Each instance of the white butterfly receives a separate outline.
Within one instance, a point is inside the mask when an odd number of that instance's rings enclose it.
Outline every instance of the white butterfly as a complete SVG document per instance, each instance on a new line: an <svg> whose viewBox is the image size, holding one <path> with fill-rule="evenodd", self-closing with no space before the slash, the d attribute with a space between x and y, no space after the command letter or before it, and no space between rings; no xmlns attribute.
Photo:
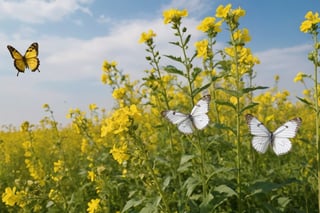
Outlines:
<svg viewBox="0 0 320 213"><path fill-rule="evenodd" d="M297 131L301 124L302 119L298 117L288 121L273 132L270 132L257 118L250 114L247 114L246 117L247 123L249 127L251 134L254 136L252 140L252 145L254 149L261 153L265 153L267 151L268 145L272 145L271 146L276 155L280 155L285 154L290 151L292 145L289 139L295 137Z"/></svg>
<svg viewBox="0 0 320 213"><path fill-rule="evenodd" d="M161 112L162 116L169 120L172 124L177 124L178 128L182 133L189 134L193 133L194 129L194 127L200 130L205 128L208 124L209 122L209 118L207 114L209 109L209 104L211 99L211 95L206 95L201 98L193 108L190 114L186 114L178 112L172 110L168 110Z"/></svg>

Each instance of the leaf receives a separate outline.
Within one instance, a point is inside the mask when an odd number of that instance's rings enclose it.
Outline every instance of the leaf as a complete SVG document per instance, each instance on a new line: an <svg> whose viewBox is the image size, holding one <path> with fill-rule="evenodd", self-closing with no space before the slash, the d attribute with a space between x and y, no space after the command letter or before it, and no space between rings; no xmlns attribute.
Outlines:
<svg viewBox="0 0 320 213"><path fill-rule="evenodd" d="M284 208L290 203L291 199L288 197L279 197L277 200L279 204L282 208Z"/></svg>
<svg viewBox="0 0 320 213"><path fill-rule="evenodd" d="M180 164L181 165L182 165L186 163L195 157L194 155L184 155L181 157Z"/></svg>
<svg viewBox="0 0 320 213"><path fill-rule="evenodd" d="M227 197L236 196L237 196L237 194L233 189L226 185L222 184L223 185L220 185L216 187L215 187L214 191L218 191L217 192L226 194Z"/></svg>
<svg viewBox="0 0 320 213"><path fill-rule="evenodd" d="M180 58L182 57L177 57L170 55L163 55L166 57L178 62L183 63L182 59Z"/></svg>
<svg viewBox="0 0 320 213"><path fill-rule="evenodd" d="M189 198L191 196L197 186L201 185L201 181L200 178L193 177L189 177L186 181L185 184L184 184L187 190L186 194Z"/></svg>
<svg viewBox="0 0 320 213"><path fill-rule="evenodd" d="M121 212L125 212L131 208L131 207L135 207L141 205L144 200L145 199L138 200L132 199L128 201L127 202Z"/></svg>
<svg viewBox="0 0 320 213"><path fill-rule="evenodd" d="M243 94L248 93L252 91L259 90L267 89L270 87L259 86L257 87L251 87L242 89Z"/></svg>
<svg viewBox="0 0 320 213"><path fill-rule="evenodd" d="M216 100L215 103L219 105L223 105L228 106L235 110L236 110L236 106L234 105L230 102L224 101L220 101Z"/></svg>
<svg viewBox="0 0 320 213"><path fill-rule="evenodd" d="M192 81L194 81L198 75L198 74L202 72L202 69L200 68L196 67L192 70L194 71L191 73L193 78Z"/></svg>
<svg viewBox="0 0 320 213"><path fill-rule="evenodd" d="M241 95L241 93L235 90L231 90L223 88L217 88L217 90L220 90L232 96L236 97L240 97Z"/></svg>
<svg viewBox="0 0 320 213"><path fill-rule="evenodd" d="M183 156L182 157L180 161L180 165L178 169L176 170L181 173L182 173L189 170L190 167L192 167L192 162L189 161L194 158L194 155L185 155Z"/></svg>
<svg viewBox="0 0 320 213"><path fill-rule="evenodd" d="M167 65L169 66L164 67L164 69L166 72L180 75L184 76L184 75L183 71L182 71L171 65Z"/></svg>
<svg viewBox="0 0 320 213"><path fill-rule="evenodd" d="M169 176L167 177L166 177L163 183L163 188L161 189L165 190L170 183L171 179L171 177Z"/></svg>
<svg viewBox="0 0 320 213"><path fill-rule="evenodd" d="M171 44L176 46L181 47L179 42L168 42Z"/></svg>
<svg viewBox="0 0 320 213"><path fill-rule="evenodd" d="M296 97L298 99L302 102L314 109L314 107L312 103L305 99L304 98Z"/></svg>
<svg viewBox="0 0 320 213"><path fill-rule="evenodd" d="M218 129L223 129L231 131L232 133L236 135L236 130L224 124L220 123L215 123L214 127Z"/></svg>
<svg viewBox="0 0 320 213"><path fill-rule="evenodd" d="M186 38L184 42L184 46L188 44L190 40L191 36L190 33Z"/></svg>
<svg viewBox="0 0 320 213"><path fill-rule="evenodd" d="M240 112L241 113L249 109L254 107L255 106L260 104L257 103L253 103L241 109Z"/></svg>
<svg viewBox="0 0 320 213"><path fill-rule="evenodd" d="M211 83L207 83L207 84L199 88L195 88L197 89L193 90L192 95L193 97L196 96L196 95L209 87L210 87Z"/></svg>

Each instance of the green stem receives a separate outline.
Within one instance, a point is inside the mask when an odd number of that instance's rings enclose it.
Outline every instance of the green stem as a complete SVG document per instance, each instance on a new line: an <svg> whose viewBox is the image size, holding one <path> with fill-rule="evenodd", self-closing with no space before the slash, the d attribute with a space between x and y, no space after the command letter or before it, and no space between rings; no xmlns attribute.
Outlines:
<svg viewBox="0 0 320 213"><path fill-rule="evenodd" d="M134 133L131 133L131 135L136 142L137 146L140 150L146 164L147 169L151 174L151 176L153 180L157 190L159 193L162 201L164 205L165 211L163 211L169 213L171 212L170 209L167 199L164 192L161 187L161 186L153 169L151 165L150 164L148 153L148 150L144 148L146 147L144 145L139 138L136 137Z"/></svg>
<svg viewBox="0 0 320 213"><path fill-rule="evenodd" d="M188 83L190 94L190 95L192 106L194 106L193 93L193 89L191 75L191 64L189 58L187 56L186 50L187 44L188 43L184 42L182 33L181 32L179 26L177 26L177 33L179 37L181 46L183 53L184 61L184 65L186 69L186 71Z"/></svg>
<svg viewBox="0 0 320 213"><path fill-rule="evenodd" d="M317 32L313 33L314 47L315 51L314 52L314 79L315 95L314 93L315 99L315 105L316 117L315 121L316 131L316 135L317 155L317 168L318 186L318 209L320 213L320 150L319 131L319 116L318 91L318 76L317 72L318 62L318 50L317 45L318 41L317 36Z"/></svg>
<svg viewBox="0 0 320 213"><path fill-rule="evenodd" d="M240 94L239 92L237 96L236 115L236 135L237 153L236 157L237 169L237 180L238 206L238 212L240 213L242 210L242 206L241 195L242 191L241 186L241 161L240 157L241 151L241 146L240 123L241 125L240 116L241 112L240 99ZM231 36L232 42L234 45L234 53L235 53L234 57L236 77L236 90L239 91L241 90L241 82L238 64L238 62L237 45L235 44L232 31L231 32Z"/></svg>

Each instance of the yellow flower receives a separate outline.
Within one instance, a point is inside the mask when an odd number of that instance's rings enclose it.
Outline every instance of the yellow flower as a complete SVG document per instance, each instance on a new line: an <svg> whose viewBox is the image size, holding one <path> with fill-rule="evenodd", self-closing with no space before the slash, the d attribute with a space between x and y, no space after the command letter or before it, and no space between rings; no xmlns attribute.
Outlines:
<svg viewBox="0 0 320 213"><path fill-rule="evenodd" d="M87 212L89 213L93 213L97 212L97 211L99 208L100 199L91 199L91 200L88 204Z"/></svg>
<svg viewBox="0 0 320 213"><path fill-rule="evenodd" d="M279 81L280 77L279 75L275 75L274 78L275 81Z"/></svg>
<svg viewBox="0 0 320 213"><path fill-rule="evenodd" d="M99 109L98 108L96 104L90 104L89 106L89 110L92 111Z"/></svg>
<svg viewBox="0 0 320 213"><path fill-rule="evenodd" d="M104 72L108 72L112 70L110 69L113 68L117 66L117 62L114 61L110 62L109 62L106 60L103 62L102 69Z"/></svg>
<svg viewBox="0 0 320 213"><path fill-rule="evenodd" d="M92 183L94 181L96 176L94 172L92 171L88 171L88 176L87 174L88 180L89 178Z"/></svg>
<svg viewBox="0 0 320 213"><path fill-rule="evenodd" d="M305 89L304 88L303 93L305 96L310 96L311 92L309 89Z"/></svg>
<svg viewBox="0 0 320 213"><path fill-rule="evenodd" d="M54 166L53 169L55 173L60 172L64 170L64 161L60 160L56 161L58 162L54 162Z"/></svg>
<svg viewBox="0 0 320 213"><path fill-rule="evenodd" d="M50 108L48 104L43 104L42 108L47 109L49 109Z"/></svg>
<svg viewBox="0 0 320 213"><path fill-rule="evenodd" d="M120 108L113 113L111 117L105 119L104 123L101 128L101 136L103 137L109 134L120 134L129 130L129 128L132 124L132 120L138 119L141 117L141 113L138 109L136 105L131 105L130 107L126 106Z"/></svg>
<svg viewBox="0 0 320 213"><path fill-rule="evenodd" d="M298 72L294 79L294 81L295 83L300 81L303 82L303 77L304 79L305 75L303 72Z"/></svg>
<svg viewBox="0 0 320 213"><path fill-rule="evenodd" d="M11 189L10 187L6 187L8 188L5 188L5 192L2 195L2 200L6 205L13 206L18 202L18 196L16 194L16 187L14 187Z"/></svg>
<svg viewBox="0 0 320 213"><path fill-rule="evenodd" d="M230 101L233 105L237 105L238 101L239 100L235 97L233 95L230 99Z"/></svg>
<svg viewBox="0 0 320 213"><path fill-rule="evenodd" d="M164 21L164 24L167 24L172 22L176 23L180 21L182 17L184 17L188 16L188 11L186 9L182 10L172 9L170 9L163 12Z"/></svg>
<svg viewBox="0 0 320 213"><path fill-rule="evenodd" d="M217 20L213 17L206 17L201 23L201 24L197 26L197 29L203 32L207 32L211 30L211 31L216 32L221 32L221 28L220 28L222 24L222 21L216 22L215 24L215 20Z"/></svg>
<svg viewBox="0 0 320 213"><path fill-rule="evenodd" d="M204 39L204 40L199 41L194 44L197 50L197 57L203 57L203 59L206 59L208 56L208 40Z"/></svg>
<svg viewBox="0 0 320 213"><path fill-rule="evenodd" d="M306 33L310 32L314 26L316 26L319 22L320 24L320 20L319 15L317 12L313 14L313 12L312 11L308 11L306 15L305 14L305 18L306 20L302 22L302 24L300 26L300 31Z"/></svg>
<svg viewBox="0 0 320 213"><path fill-rule="evenodd" d="M127 144L124 144L120 147L119 148L114 145L113 144L113 148L110 151L110 152L112 155L114 159L115 160L120 164L121 164L125 161L129 159L129 154L128 156L127 151L128 149Z"/></svg>
<svg viewBox="0 0 320 213"><path fill-rule="evenodd" d="M147 42L152 39L152 38L156 36L157 35L153 32L154 31L150 29L148 32L143 32L141 35L140 40L139 38L139 43L143 43Z"/></svg>
<svg viewBox="0 0 320 213"><path fill-rule="evenodd" d="M120 100L118 99L123 99L123 97L124 97L126 93L126 89L124 88L117 88L119 89L115 89L112 94L112 95L114 98Z"/></svg>
<svg viewBox="0 0 320 213"><path fill-rule="evenodd" d="M249 30L245 28L242 30L239 29L233 33L233 39L238 42L241 43L246 43L252 40L251 39L251 38L249 34Z"/></svg>
<svg viewBox="0 0 320 213"><path fill-rule="evenodd" d="M227 17L232 6L233 5L229 4L228 5L227 4L225 8L223 5L218 6L218 8L216 10L216 17L221 18L225 18Z"/></svg>
<svg viewBox="0 0 320 213"><path fill-rule="evenodd" d="M244 9L243 11L243 9L239 7L239 8L232 11L232 15L235 21L238 22L239 18L245 15L246 13Z"/></svg>

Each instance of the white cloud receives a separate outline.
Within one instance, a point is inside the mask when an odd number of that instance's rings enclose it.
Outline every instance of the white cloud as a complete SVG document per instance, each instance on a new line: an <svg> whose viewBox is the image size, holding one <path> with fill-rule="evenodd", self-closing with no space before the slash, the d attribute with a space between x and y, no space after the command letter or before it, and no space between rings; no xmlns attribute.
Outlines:
<svg viewBox="0 0 320 213"><path fill-rule="evenodd" d="M110 23L111 22L111 18L106 17L104 14L103 14L99 15L99 17L97 18L97 22L99 23L103 23L101 24L106 23Z"/></svg>
<svg viewBox="0 0 320 213"><path fill-rule="evenodd" d="M2 0L0 2L0 19L14 19L18 20L22 22L37 23L42 23L46 21L56 21L60 20L65 16L78 11L91 15L90 10L85 6L93 2L90 0L56 0L52 1L36 0L8 1Z"/></svg>
<svg viewBox="0 0 320 213"><path fill-rule="evenodd" d="M274 82L274 77L276 74L280 76L279 89L283 90L284 89L291 91L293 95L300 95L303 88L301 84L294 83L293 80L297 73L301 71L311 74L312 70L311 64L307 57L308 51L312 50L311 49L311 45L299 45L292 47L275 49L271 49L260 52L254 53L260 59L261 63L254 68L257 73L257 77L255 80L256 84L266 86L272 87Z"/></svg>

